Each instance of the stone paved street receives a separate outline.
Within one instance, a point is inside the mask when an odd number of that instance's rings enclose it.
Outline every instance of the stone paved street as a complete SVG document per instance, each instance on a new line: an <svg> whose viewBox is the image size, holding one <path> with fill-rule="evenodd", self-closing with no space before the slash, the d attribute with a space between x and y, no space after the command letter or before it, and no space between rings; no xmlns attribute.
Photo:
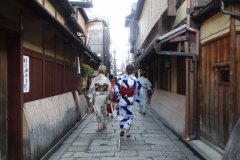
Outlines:
<svg viewBox="0 0 240 160"><path fill-rule="evenodd" d="M145 115L138 113L138 105L136 102L135 107L135 111L134 118L130 132L132 136L129 138L125 136L120 138L119 134L120 130L116 118L108 118L108 124L106 129L101 132L97 132L97 125L96 118L94 114L88 114L84 120L60 146L51 156L49 159L54 160L58 159L65 160L119 160L174 160L172 159L183 160L189 159L191 160L200 159L167 127L153 114L152 110L147 109L147 114Z"/></svg>

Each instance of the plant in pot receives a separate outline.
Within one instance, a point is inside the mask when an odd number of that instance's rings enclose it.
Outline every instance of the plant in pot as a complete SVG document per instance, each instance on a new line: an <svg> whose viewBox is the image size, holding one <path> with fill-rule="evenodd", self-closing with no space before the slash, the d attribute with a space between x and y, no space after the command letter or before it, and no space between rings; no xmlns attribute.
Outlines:
<svg viewBox="0 0 240 160"><path fill-rule="evenodd" d="M90 66L86 64L82 64L81 67L82 81L82 85L85 86L86 86L87 81L87 77L93 73L94 71L94 69L90 67Z"/></svg>

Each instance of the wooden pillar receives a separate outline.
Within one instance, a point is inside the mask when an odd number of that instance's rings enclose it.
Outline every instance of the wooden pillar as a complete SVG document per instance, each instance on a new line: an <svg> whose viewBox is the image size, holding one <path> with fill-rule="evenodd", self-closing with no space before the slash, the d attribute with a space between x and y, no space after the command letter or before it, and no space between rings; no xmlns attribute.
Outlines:
<svg viewBox="0 0 240 160"><path fill-rule="evenodd" d="M230 17L230 49L229 47L230 55L230 78L229 95L229 135L233 129L236 122L236 33L235 18L231 16ZM235 8L233 4L231 7L231 12L235 13Z"/></svg>

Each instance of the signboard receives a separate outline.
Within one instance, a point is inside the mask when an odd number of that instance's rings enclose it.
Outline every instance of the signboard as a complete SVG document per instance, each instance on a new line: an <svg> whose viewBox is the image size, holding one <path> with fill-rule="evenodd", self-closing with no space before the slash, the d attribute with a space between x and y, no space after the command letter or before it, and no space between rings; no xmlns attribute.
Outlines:
<svg viewBox="0 0 240 160"><path fill-rule="evenodd" d="M29 74L30 73L29 70L29 56L23 56L23 92L25 93L29 92L30 87L30 83Z"/></svg>
<svg viewBox="0 0 240 160"><path fill-rule="evenodd" d="M80 64L79 57L77 57L77 62L78 68L77 72L78 70L78 74L81 74Z"/></svg>

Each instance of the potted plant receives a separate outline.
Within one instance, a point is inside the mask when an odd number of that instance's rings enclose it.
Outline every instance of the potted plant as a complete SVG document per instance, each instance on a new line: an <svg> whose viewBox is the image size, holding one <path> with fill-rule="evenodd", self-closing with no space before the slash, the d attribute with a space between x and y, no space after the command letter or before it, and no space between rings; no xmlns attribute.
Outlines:
<svg viewBox="0 0 240 160"><path fill-rule="evenodd" d="M87 77L93 73L94 71L94 69L90 67L90 66L86 64L82 64L81 67L82 81L82 86L86 86L87 84Z"/></svg>
<svg viewBox="0 0 240 160"><path fill-rule="evenodd" d="M90 67L90 66L86 64L82 64L81 66L81 70L82 78L85 78L92 74L94 71L94 69Z"/></svg>

